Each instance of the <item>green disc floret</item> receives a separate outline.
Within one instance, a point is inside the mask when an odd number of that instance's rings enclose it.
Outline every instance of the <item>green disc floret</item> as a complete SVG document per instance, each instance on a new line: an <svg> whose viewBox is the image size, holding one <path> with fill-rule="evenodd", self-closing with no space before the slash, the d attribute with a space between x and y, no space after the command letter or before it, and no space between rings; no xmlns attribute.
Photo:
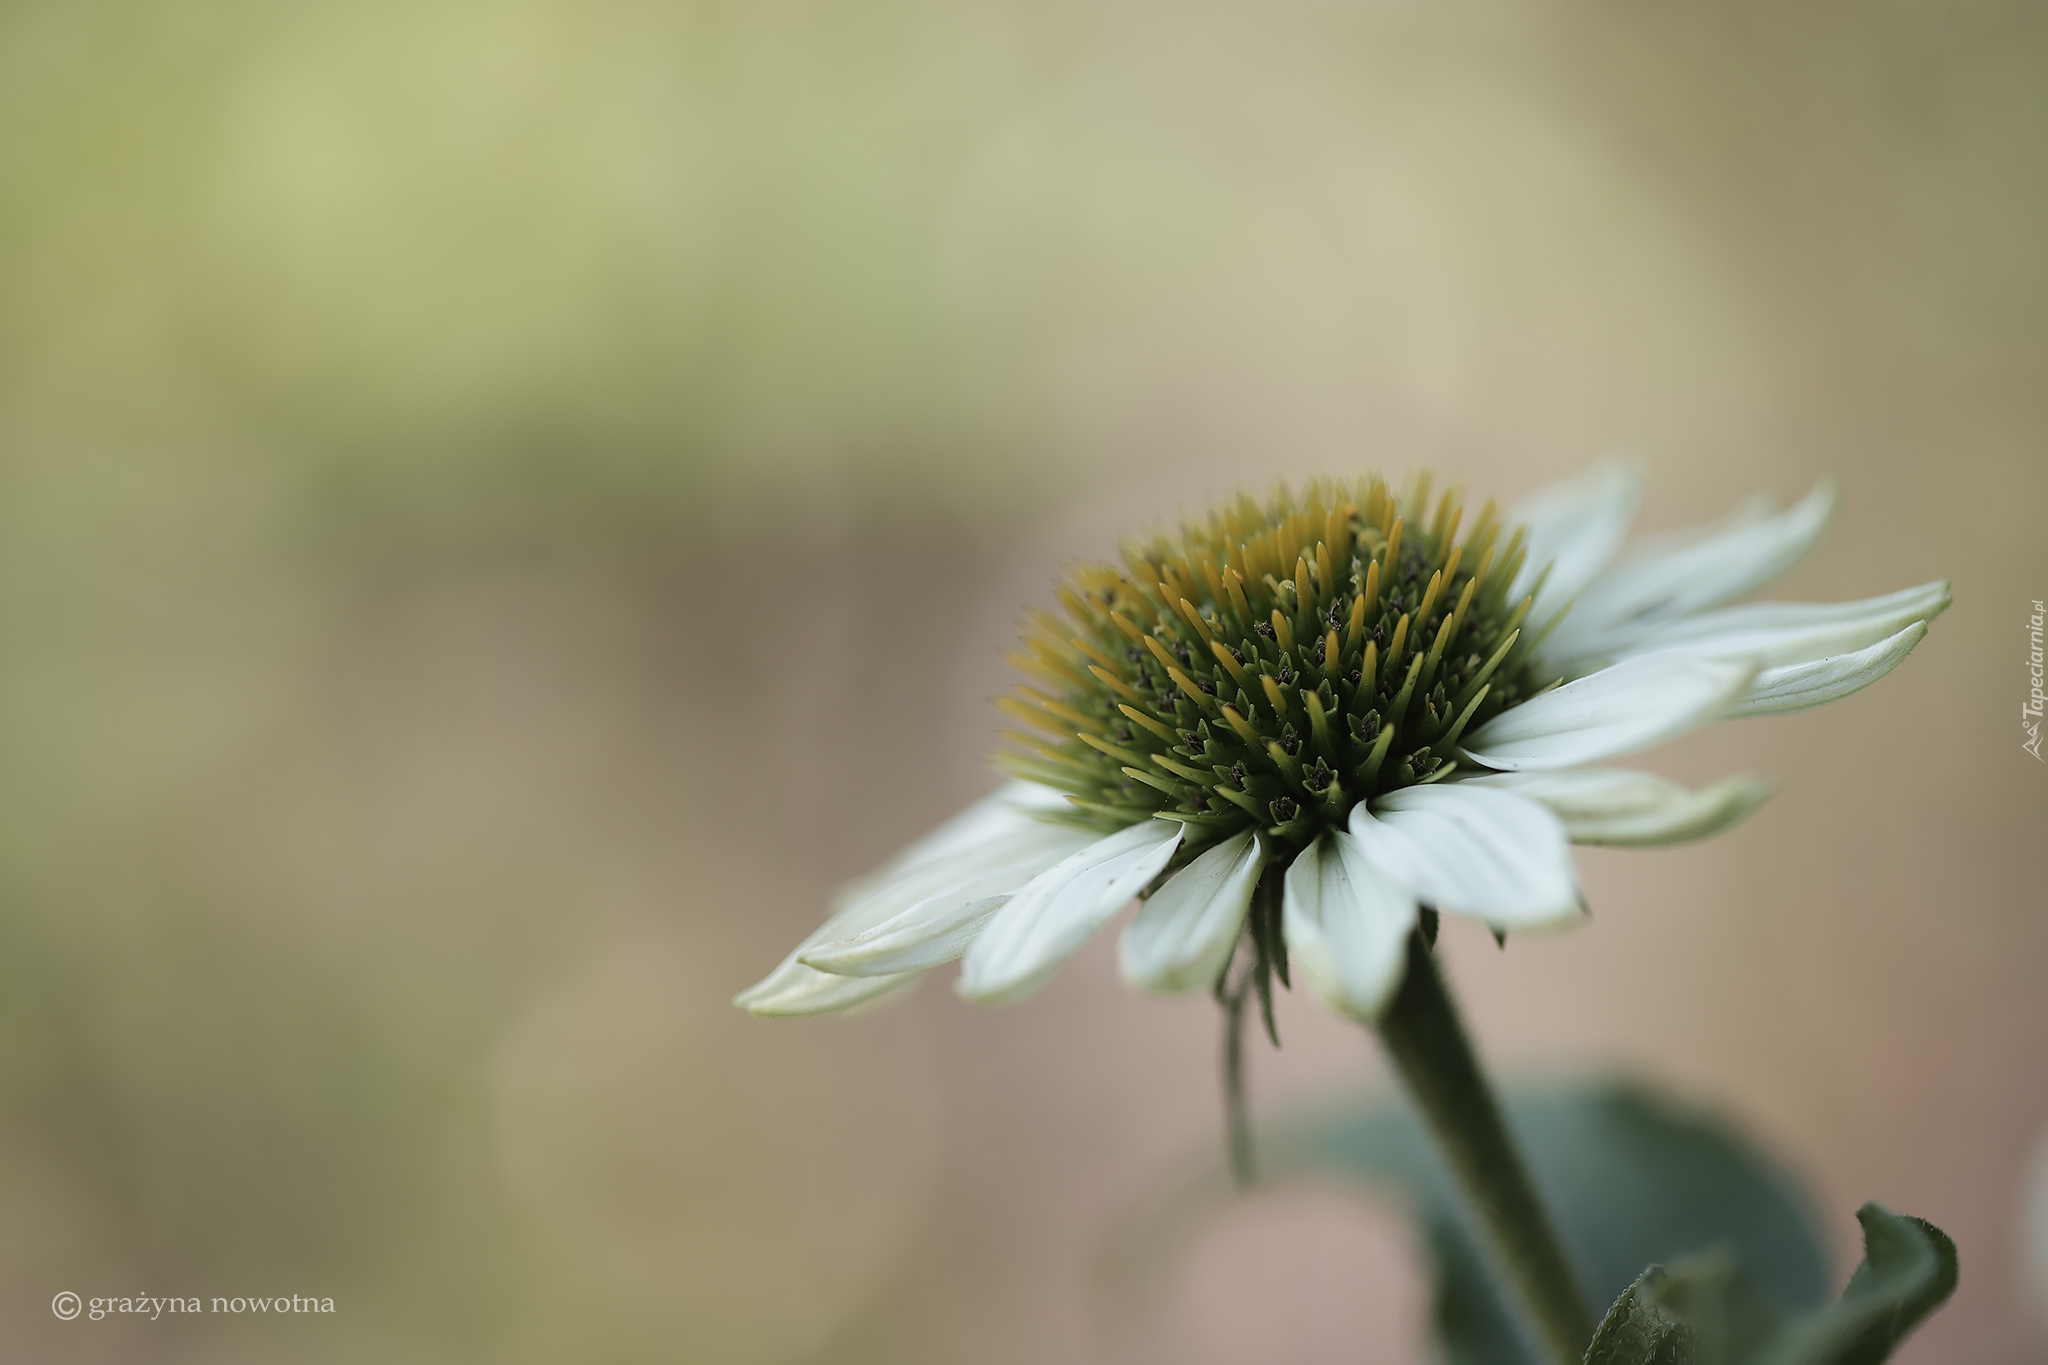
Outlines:
<svg viewBox="0 0 2048 1365"><path fill-rule="evenodd" d="M1431 508L1431 479L1420 474L1396 495L1380 477L1312 483L1297 496L1283 487L1262 504L1244 494L1198 521L1124 546L1123 565L1081 564L1057 588L1065 617L1034 611L1010 661L1031 679L996 704L1040 734L1004 732L1017 749L996 755L1004 770L1067 793L1077 821L1108 830L1157 816L1185 821L1212 838L1254 825L1285 844L1300 845L1342 822L1356 801L1408 785L1437 781L1452 773L1460 735L1541 689L1529 672L1520 626L1530 600L1507 601L1525 555L1520 529L1509 534L1490 500L1460 539L1465 510L1459 490L1446 490Z"/></svg>

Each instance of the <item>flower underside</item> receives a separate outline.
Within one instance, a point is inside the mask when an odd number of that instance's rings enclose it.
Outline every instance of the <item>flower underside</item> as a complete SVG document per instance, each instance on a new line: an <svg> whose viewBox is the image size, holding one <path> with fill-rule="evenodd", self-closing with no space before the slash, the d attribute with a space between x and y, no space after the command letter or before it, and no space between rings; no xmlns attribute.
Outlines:
<svg viewBox="0 0 2048 1365"><path fill-rule="evenodd" d="M1043 735L1004 733L1021 751L996 755L1006 771L1068 794L1072 820L1110 831L1156 816L1185 822L1213 839L1253 826L1287 845L1303 845L1343 823L1355 801L1450 775L1458 736L1542 689L1519 645L1530 598L1507 598L1525 557L1522 531L1508 532L1491 500L1465 531L1462 498L1454 488L1431 503L1430 478L1421 474L1396 493L1377 475L1349 484L1319 479L1295 496L1283 488L1263 504L1243 495L1205 519L1124 547L1122 566L1078 566L1057 590L1066 618L1034 611L1011 662L1033 679L996 704Z"/></svg>

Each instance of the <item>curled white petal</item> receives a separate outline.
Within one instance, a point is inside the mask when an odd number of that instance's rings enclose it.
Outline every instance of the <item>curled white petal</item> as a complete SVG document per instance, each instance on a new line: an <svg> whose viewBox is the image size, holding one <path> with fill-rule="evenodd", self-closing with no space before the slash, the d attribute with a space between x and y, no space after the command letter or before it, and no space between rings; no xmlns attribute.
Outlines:
<svg viewBox="0 0 2048 1365"><path fill-rule="evenodd" d="M1604 760L1658 745L1727 714L1756 674L1752 663L1697 658L1674 651L1632 657L1513 706L1465 737L1461 748L1477 763L1499 770L1551 769Z"/></svg>
<svg viewBox="0 0 2048 1365"><path fill-rule="evenodd" d="M1776 787L1770 780L1740 773L1697 791L1653 774L1613 769L1574 769L1554 772L1497 773L1471 779L1465 785L1499 788L1538 802L1560 818L1572 843L1640 847L1667 845L1708 837L1730 826L1767 799Z"/></svg>
<svg viewBox="0 0 2048 1365"><path fill-rule="evenodd" d="M972 884L993 866L1004 867L1017 858L1036 865L1017 874L1009 890L1087 841L1090 835L1040 820L1031 813L1048 806L1041 794L1052 790L1027 783L1011 783L951 819L872 873L841 890L835 913L802 941L767 977L736 996L734 1004L756 1015L803 1015L833 1012L878 998L905 982L906 973L882 973L853 977L823 972L799 960L811 949L856 937L934 898Z"/></svg>
<svg viewBox="0 0 2048 1365"><path fill-rule="evenodd" d="M1875 682L1902 662L1928 630L1925 622L1916 622L1886 639L1856 652L1789 666L1763 670L1730 714L1743 717L1791 713L1839 700Z"/></svg>
<svg viewBox="0 0 2048 1365"><path fill-rule="evenodd" d="M1583 591L1570 613L1540 646L1544 659L1567 672L1580 671L1600 659L1625 653L1652 626L1737 600L1784 573L1810 550L1824 532L1837 500L1833 484L1824 480L1792 507L1780 513L1743 519L1712 534L1675 544L1670 542L1637 554L1604 573Z"/></svg>
<svg viewBox="0 0 2048 1365"><path fill-rule="evenodd" d="M896 913L901 904L878 894L859 899L838 912L798 945L768 976L734 997L734 1005L760 1016L811 1015L838 1011L882 995L905 979L901 976L849 977L825 973L798 961L803 952L816 944L853 936Z"/></svg>
<svg viewBox="0 0 2048 1365"><path fill-rule="evenodd" d="M960 957L992 916L1009 898L1008 893L967 900L955 895L924 903L853 938L818 946L800 955L802 964L839 975L870 976L925 970Z"/></svg>
<svg viewBox="0 0 2048 1365"><path fill-rule="evenodd" d="M1283 931L1294 968L1319 1004L1368 1023L1379 1019L1401 983L1408 935L1416 923L1417 903L1406 889L1372 865L1358 841L1344 832L1326 833L1298 855L1286 872L1283 894Z"/></svg>
<svg viewBox="0 0 2048 1365"><path fill-rule="evenodd" d="M1537 491L1516 509L1515 519L1527 529L1526 558L1507 596L1515 602L1543 584L1529 616L1532 625L1541 625L1567 605L1607 566L1626 537L1640 504L1643 479L1641 467L1618 459L1602 464L1572 479Z"/></svg>
<svg viewBox="0 0 2048 1365"><path fill-rule="evenodd" d="M1629 642L1630 653L1673 649L1706 657L1751 659L1763 668L1784 667L1857 651L1887 638L1912 623L1931 621L1951 604L1949 583L1933 582L1886 595L1845 603L1761 602L1699 613L1647 629Z"/></svg>
<svg viewBox="0 0 2048 1365"><path fill-rule="evenodd" d="M1031 994L1085 941L1168 865L1186 830L1177 820L1146 820L1101 838L1030 881L996 912L967 951L956 989L965 997L986 1003L1010 1003Z"/></svg>
<svg viewBox="0 0 2048 1365"><path fill-rule="evenodd" d="M848 906L884 884L896 881L930 864L985 848L991 840L1001 841L1020 828L1040 827L1044 822L1029 817L1072 808L1063 794L1042 784L1019 780L1008 782L943 822L870 872L839 887L834 896L835 909Z"/></svg>
<svg viewBox="0 0 2048 1365"><path fill-rule="evenodd" d="M1498 930L1528 931L1574 923L1583 912L1564 822L1543 805L1507 791L1463 782L1405 788L1352 808L1350 829L1374 864L1399 881L1421 901L1477 918Z"/></svg>
<svg viewBox="0 0 2048 1365"><path fill-rule="evenodd" d="M1249 829L1203 852L1148 898L1122 934L1119 945L1120 970L1125 981L1137 990L1163 994L1206 988L1214 983L1233 952L1266 858L1264 846Z"/></svg>
<svg viewBox="0 0 2048 1365"><path fill-rule="evenodd" d="M735 997L734 1004L759 1017L791 1017L833 1013L878 1000L914 981L921 974L915 972L884 976L850 977L824 973L796 962L794 953L765 979Z"/></svg>
<svg viewBox="0 0 2048 1365"><path fill-rule="evenodd" d="M905 896L928 892L886 919L852 936L815 943L798 954L802 964L836 974L866 976L925 969L958 958L1005 899L1044 871L1091 844L1097 836L1085 829L1034 820L991 837L983 847L949 852L872 893L900 906Z"/></svg>

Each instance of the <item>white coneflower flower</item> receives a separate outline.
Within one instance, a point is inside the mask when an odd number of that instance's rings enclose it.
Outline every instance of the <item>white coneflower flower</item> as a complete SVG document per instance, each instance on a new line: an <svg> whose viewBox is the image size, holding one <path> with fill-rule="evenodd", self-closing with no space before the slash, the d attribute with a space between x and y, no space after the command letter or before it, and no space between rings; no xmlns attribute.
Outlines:
<svg viewBox="0 0 2048 1365"><path fill-rule="evenodd" d="M759 1015L823 1014L877 998L963 956L959 993L993 1003L1025 997L1133 898L1145 898L1119 945L1124 979L1148 993L1218 988L1242 947L1259 990L1294 964L1323 1004L1369 1023L1382 1015L1403 979L1407 940L1428 908L1460 911L1502 934L1567 926L1584 914L1569 844L1664 845L1726 828L1768 795L1769 783L1741 774L1697 792L1650 774L1593 766L1655 746L1720 718L1790 712L1846 697L1898 665L1950 599L1942 582L1853 603L1730 605L1792 566L1821 536L1835 499L1825 484L1783 513L1753 507L1718 527L1648 541L1616 562L1638 503L1639 477L1616 466L1540 494L1509 520L1488 504L1468 526L1455 491L1432 501L1426 475L1396 494L1377 477L1229 504L1199 523L1128 546L1121 567L1083 565L1058 591L1066 618L1034 613L1014 662L1031 680L998 704L1029 727L997 761L1016 779L845 892L836 914L736 1003Z"/></svg>

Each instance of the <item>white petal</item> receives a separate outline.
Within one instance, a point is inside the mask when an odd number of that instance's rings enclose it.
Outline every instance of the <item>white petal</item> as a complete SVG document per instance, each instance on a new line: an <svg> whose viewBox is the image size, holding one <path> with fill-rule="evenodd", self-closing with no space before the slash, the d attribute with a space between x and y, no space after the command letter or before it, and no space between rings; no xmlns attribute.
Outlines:
<svg viewBox="0 0 2048 1365"><path fill-rule="evenodd" d="M904 895L930 891L892 916L854 936L819 942L798 953L803 964L836 974L866 976L925 969L958 958L1004 900L1040 874L1095 841L1095 833L1077 827L1030 820L1021 827L992 835L981 848L951 851L872 894L887 896L899 906Z"/></svg>
<svg viewBox="0 0 2048 1365"><path fill-rule="evenodd" d="M1748 774L1737 774L1698 792L1653 774L1614 769L1577 769L1554 772L1497 773L1471 779L1464 785L1500 788L1540 803L1561 819L1573 843L1644 847L1672 844L1707 837L1736 822L1773 793L1774 783Z"/></svg>
<svg viewBox="0 0 2048 1365"><path fill-rule="evenodd" d="M966 953L957 989L964 997L987 1003L1009 1003L1031 994L1098 929L1168 865L1186 830L1177 820L1146 820L1099 839L1032 880L996 913Z"/></svg>
<svg viewBox="0 0 2048 1365"><path fill-rule="evenodd" d="M914 982L919 972L887 976L851 977L823 973L796 963L792 957L761 983L736 997L734 1004L759 1017L789 1017L833 1013L872 1002Z"/></svg>
<svg viewBox="0 0 2048 1365"><path fill-rule="evenodd" d="M1658 745L1727 714L1756 674L1751 663L1697 658L1673 651L1636 656L1556 688L1506 710L1466 737L1461 747L1475 761L1487 767L1506 770L1561 768L1604 760Z"/></svg>
<svg viewBox="0 0 2048 1365"><path fill-rule="evenodd" d="M1052 788L1027 781L1011 781L959 812L870 872L841 886L835 894L835 909L851 904L880 886L899 879L927 865L963 852L980 849L991 839L1000 839L1016 829L1046 823L1025 818L1040 814L1073 809L1063 794Z"/></svg>
<svg viewBox="0 0 2048 1365"><path fill-rule="evenodd" d="M1627 559L1635 561L1659 557L1685 549L1765 520L1779 511L1776 501L1765 492L1752 495L1719 519L1641 536L1631 546Z"/></svg>
<svg viewBox="0 0 2048 1365"><path fill-rule="evenodd" d="M1205 851L1148 898L1120 937L1119 960L1123 979L1134 988L1151 993L1170 993L1207 988L1215 982L1236 946L1251 899L1266 862L1264 846L1249 829Z"/></svg>
<svg viewBox="0 0 2048 1365"><path fill-rule="evenodd" d="M1532 624L1544 623L1569 603L1605 568L1625 539L1640 504L1643 476L1639 466L1618 460L1599 465L1570 480L1537 491L1516 509L1515 519L1527 529L1527 556L1509 592L1509 600L1519 602L1541 579L1543 588L1529 615Z"/></svg>
<svg viewBox="0 0 2048 1365"><path fill-rule="evenodd" d="M1008 892L979 898L952 895L930 898L897 916L854 937L816 946L802 952L799 959L804 965L844 976L872 976L924 970L953 960L962 955L997 909L1009 899Z"/></svg>
<svg viewBox="0 0 2048 1365"><path fill-rule="evenodd" d="M1284 877L1283 930L1292 963L1315 999L1327 1008L1369 1023L1379 1019L1402 981L1407 940L1417 921L1417 902L1404 888L1375 868L1356 839L1342 831L1325 834L1297 856Z"/></svg>
<svg viewBox="0 0 2048 1365"><path fill-rule="evenodd" d="M1928 631L1925 622L1918 622L1863 650L1811 662L1763 670L1730 714L1743 717L1791 713L1839 700L1875 682L1899 664Z"/></svg>
<svg viewBox="0 0 2048 1365"><path fill-rule="evenodd" d="M853 938L929 900L967 884L993 866L1008 866L1011 859L1037 859L1036 868L1046 867L1089 839L1089 834L1032 817L1030 810L1045 807L1036 784L1012 783L958 815L871 874L841 891L835 913L800 943L766 978L735 997L735 1005L759 1015L816 1014L847 1008L889 991L904 978L894 974L847 977L824 973L798 960L812 948ZM1032 870L1017 874L1013 886L1028 880Z"/></svg>
<svg viewBox="0 0 2048 1365"><path fill-rule="evenodd" d="M1837 499L1832 483L1823 480L1798 503L1781 513L1745 520L1697 540L1655 548L1627 559L1589 585L1556 631L1540 645L1544 658L1565 671L1578 671L1603 657L1614 657L1652 627L1675 618L1732 602L1784 573L1810 550L1825 530Z"/></svg>
<svg viewBox="0 0 2048 1365"><path fill-rule="evenodd" d="M903 902L887 898L886 887L839 910L802 941L766 978L734 997L734 1004L756 1015L822 1014L857 1004L889 989L898 977L873 977L851 978L823 973L798 961L801 954L814 945L852 936L901 910ZM911 904L922 895L912 892Z"/></svg>
<svg viewBox="0 0 2048 1365"><path fill-rule="evenodd" d="M1935 582L1878 597L1846 603L1755 603L1695 614L1647 629L1630 640L1629 653L1674 649L1704 657L1751 659L1763 668L1790 666L1859 650L1889 637L1915 621L1930 621L1948 607L1952 598L1947 582Z"/></svg>
<svg viewBox="0 0 2048 1365"><path fill-rule="evenodd" d="M1564 823L1541 804L1505 791L1462 782L1404 788L1353 809L1349 826L1373 862L1425 902L1476 917L1496 929L1526 931L1575 922L1583 913Z"/></svg>

